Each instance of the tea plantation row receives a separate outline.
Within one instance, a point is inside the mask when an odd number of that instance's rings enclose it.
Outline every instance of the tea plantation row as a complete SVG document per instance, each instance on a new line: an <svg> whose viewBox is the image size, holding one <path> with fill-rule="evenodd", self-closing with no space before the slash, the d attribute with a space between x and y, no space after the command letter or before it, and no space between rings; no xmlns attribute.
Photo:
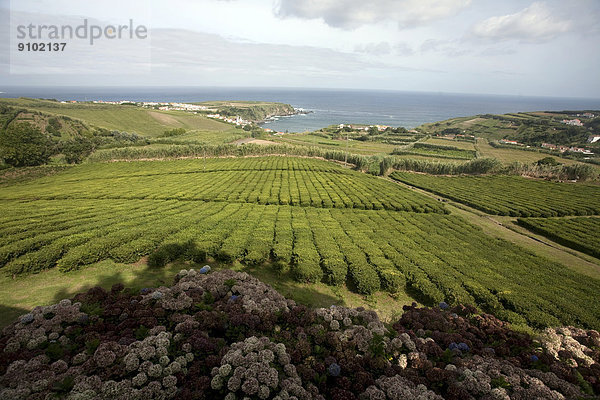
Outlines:
<svg viewBox="0 0 600 400"><path fill-rule="evenodd" d="M494 175L486 176L471 176L443 177L397 171L391 174L391 178L457 201L491 214L527 217L547 217L571 215L600 215L600 186L588 184L551 182L529 179L517 176Z"/></svg>
<svg viewBox="0 0 600 400"><path fill-rule="evenodd" d="M269 204L283 204L331 208L382 209L421 212L447 212L440 204L424 196L381 179L344 168L335 164L317 160L281 157L240 159L212 159L205 173L203 160L182 160L161 162L93 164L78 167L61 174L36 180L33 184L16 185L0 193L0 199L9 200L48 199L163 199L218 201Z"/></svg>
<svg viewBox="0 0 600 400"><path fill-rule="evenodd" d="M6 274L34 272L42 268L56 267L66 271L109 258L122 262L134 262L160 248L176 245L186 251L178 256L200 262L211 256L225 263L239 260L248 265L259 265L268 260L283 268L290 268L297 280L307 282L323 281L332 285L348 284L361 293L371 293L381 289L393 292L406 289L411 295L430 305L439 302L475 304L509 321L537 326L568 324L600 328L600 309L589 306L595 303L600 287L600 281L579 274L504 241L492 239L460 217L450 215L368 210L339 209L218 202L163 200L40 200L32 202L1 201L5 212L0 218L0 265Z"/></svg>
<svg viewBox="0 0 600 400"><path fill-rule="evenodd" d="M552 240L595 257L600 258L600 218L594 217L577 217L575 218L519 218L518 223L523 226Z"/></svg>

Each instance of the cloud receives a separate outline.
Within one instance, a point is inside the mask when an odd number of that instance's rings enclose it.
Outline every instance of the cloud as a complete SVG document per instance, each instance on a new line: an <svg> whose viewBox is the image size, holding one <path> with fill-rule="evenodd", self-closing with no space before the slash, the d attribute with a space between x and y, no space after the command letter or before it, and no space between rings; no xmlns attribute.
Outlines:
<svg viewBox="0 0 600 400"><path fill-rule="evenodd" d="M385 42L381 42L379 43L369 43L355 46L355 52L370 54L375 55L385 55L390 54L392 49L389 43Z"/></svg>
<svg viewBox="0 0 600 400"><path fill-rule="evenodd" d="M385 67L385 65L373 60L365 62L359 55L323 48L304 46L280 45L231 40L213 34L175 29L154 29L152 39L152 54L153 70L163 68L174 71L195 71L199 73L214 71L237 73L273 73L287 76L291 74L310 75L322 75L353 74L364 69Z"/></svg>
<svg viewBox="0 0 600 400"><path fill-rule="evenodd" d="M326 24L336 28L349 29L354 29L364 25L376 24L385 21L396 21L402 28L421 25L456 14L469 4L471 0L372 0L368 1L360 0L280 0L275 7L275 13L280 17L296 17L306 19L322 19Z"/></svg>
<svg viewBox="0 0 600 400"><path fill-rule="evenodd" d="M420 49L421 53L425 53L429 52L440 53L445 56L452 57L458 57L467 55L472 54L472 50L463 46L459 41L455 40L447 40L427 39L421 44Z"/></svg>
<svg viewBox="0 0 600 400"><path fill-rule="evenodd" d="M568 20L562 20L553 16L545 3L537 2L532 4L528 7L516 13L502 16L495 16L482 21L473 26L471 31L472 35L478 38L495 41L510 40L518 40L524 42L540 42L547 41L562 33L569 31L572 26L572 22Z"/></svg>
<svg viewBox="0 0 600 400"><path fill-rule="evenodd" d="M398 42L394 47L395 52L399 55L402 56L409 56L414 55L415 51L414 50L408 43L404 42Z"/></svg>

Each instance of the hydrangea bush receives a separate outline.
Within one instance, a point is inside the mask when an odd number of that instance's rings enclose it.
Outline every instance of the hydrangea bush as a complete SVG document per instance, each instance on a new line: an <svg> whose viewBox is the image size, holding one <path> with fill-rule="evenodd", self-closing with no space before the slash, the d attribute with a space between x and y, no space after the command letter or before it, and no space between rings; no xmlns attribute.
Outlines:
<svg viewBox="0 0 600 400"><path fill-rule="evenodd" d="M116 284L110 291L96 288L48 307L37 307L4 329L0 338L0 400L9 399L240 399L314 400L329 399L576 399L596 398L600 393L600 336L598 332L569 327L548 329L535 337L513 330L504 322L466 306L451 307L446 302L435 308L404 307L403 316L392 324L384 324L373 311L340 307L311 309L287 299L265 284L245 273L230 271L213 272L206 268L201 271L182 270L171 287L147 288L134 292Z"/></svg>

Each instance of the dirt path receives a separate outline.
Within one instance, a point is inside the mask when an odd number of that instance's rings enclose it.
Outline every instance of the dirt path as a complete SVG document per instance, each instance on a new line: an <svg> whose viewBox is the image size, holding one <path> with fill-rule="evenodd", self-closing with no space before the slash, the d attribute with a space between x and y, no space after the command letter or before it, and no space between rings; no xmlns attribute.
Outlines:
<svg viewBox="0 0 600 400"><path fill-rule="evenodd" d="M165 124L172 126L182 126L183 124L178 120L172 116L162 113L151 111L149 111L148 114L159 122Z"/></svg>
<svg viewBox="0 0 600 400"><path fill-rule="evenodd" d="M279 143L271 141L261 139L251 138L243 138L237 140L231 143L238 145L245 144L269 145L279 145Z"/></svg>
<svg viewBox="0 0 600 400"><path fill-rule="evenodd" d="M390 179L393 182L437 200L441 199L452 214L461 216L471 223L481 228L487 234L493 237L504 239L527 249L539 256L558 262L578 272L594 278L600 279L600 261L585 254L553 242L542 236L531 232L521 227L514 222L515 218L494 216L486 214L478 210L415 187Z"/></svg>

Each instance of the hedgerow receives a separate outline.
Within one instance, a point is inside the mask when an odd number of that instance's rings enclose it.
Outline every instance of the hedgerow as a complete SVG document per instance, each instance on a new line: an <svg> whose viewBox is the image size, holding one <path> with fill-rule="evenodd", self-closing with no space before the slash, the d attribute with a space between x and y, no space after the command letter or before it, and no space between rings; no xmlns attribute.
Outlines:
<svg viewBox="0 0 600 400"><path fill-rule="evenodd" d="M155 169L156 163L149 162L131 163L116 163L80 166L74 171L49 178L50 185L22 185L0 193L0 199L62 199L101 198L118 200L137 199L220 201L265 204L299 205L303 207L378 209L425 212L446 212L443 206L422 195L380 179L319 160L278 157L244 159L211 159L205 171L203 160L178 160L161 162L159 173Z"/></svg>
<svg viewBox="0 0 600 400"><path fill-rule="evenodd" d="M520 218L517 220L519 224L556 242L600 259L600 219L593 217L576 217L574 218Z"/></svg>
<svg viewBox="0 0 600 400"><path fill-rule="evenodd" d="M504 175L446 177L439 177L403 172L394 172L389 176L396 180L424 189L470 206L491 214L530 217L549 217L571 215L600 215L600 187L592 184L551 182Z"/></svg>

